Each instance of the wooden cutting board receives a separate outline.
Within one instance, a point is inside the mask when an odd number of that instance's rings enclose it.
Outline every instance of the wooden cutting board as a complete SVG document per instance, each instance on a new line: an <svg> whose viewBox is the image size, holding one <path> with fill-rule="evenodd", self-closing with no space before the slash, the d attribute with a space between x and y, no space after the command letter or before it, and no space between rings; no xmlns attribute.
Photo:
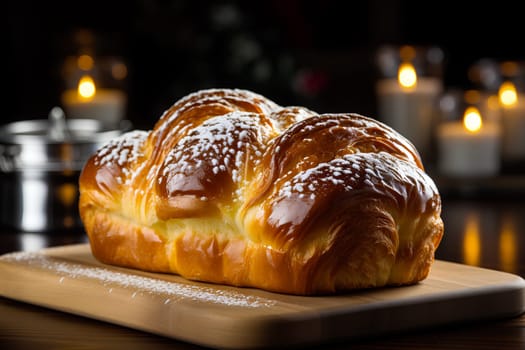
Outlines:
<svg viewBox="0 0 525 350"><path fill-rule="evenodd" d="M261 347L320 344L324 342L410 330L452 323L484 319L512 317L525 312L525 281L520 277L512 274L443 261L436 261L428 278L417 285L361 291L338 296L306 297L277 294L254 289L230 287L189 281L175 275L148 273L101 264L93 258L88 243L46 249L36 252L16 252L0 256L0 295L22 301L214 348L244 349Z"/></svg>

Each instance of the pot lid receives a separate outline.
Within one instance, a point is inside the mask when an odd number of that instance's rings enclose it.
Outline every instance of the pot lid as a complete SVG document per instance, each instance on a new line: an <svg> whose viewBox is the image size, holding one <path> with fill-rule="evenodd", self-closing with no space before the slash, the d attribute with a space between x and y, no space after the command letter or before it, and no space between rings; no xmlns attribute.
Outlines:
<svg viewBox="0 0 525 350"><path fill-rule="evenodd" d="M47 170L80 169L89 156L105 143L131 129L131 123L124 119L118 126L108 125L96 119L66 119L62 109L56 107L51 110L47 119L40 119L20 121L7 124L0 128L0 171L27 170L33 169L40 170Z"/></svg>
<svg viewBox="0 0 525 350"><path fill-rule="evenodd" d="M64 114L61 108L55 107L50 111L48 119L27 120L10 123L0 128L0 142L13 144L38 143L65 143L96 142L100 140L107 140L116 136L129 129L131 125L129 121L123 120L121 124L116 126L105 124L98 120L81 118L75 119L66 119Z"/></svg>

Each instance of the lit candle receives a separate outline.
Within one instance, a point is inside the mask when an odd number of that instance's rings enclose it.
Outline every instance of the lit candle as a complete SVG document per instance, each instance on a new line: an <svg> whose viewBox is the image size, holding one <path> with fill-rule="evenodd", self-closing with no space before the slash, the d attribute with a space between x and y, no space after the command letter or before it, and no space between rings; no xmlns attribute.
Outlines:
<svg viewBox="0 0 525 350"><path fill-rule="evenodd" d="M445 175L452 176L466 176L479 177L495 175L500 171L500 131L498 125L494 123L484 123L478 109L474 107L469 107L465 110L463 121L457 122L445 122L438 127L437 134L437 140L439 156L438 164L440 172Z"/></svg>
<svg viewBox="0 0 525 350"><path fill-rule="evenodd" d="M513 162L525 160L525 95L517 92L516 87L512 83L507 81L501 85L498 93L500 104L502 107L501 121L502 131L502 156L505 161Z"/></svg>
<svg viewBox="0 0 525 350"><path fill-rule="evenodd" d="M97 119L107 124L114 125L123 119L125 111L126 96L122 91L114 89L97 89L94 80L88 75L84 75L79 81L77 89L66 90L62 95L62 103L65 111L68 118L84 118Z"/></svg>
<svg viewBox="0 0 525 350"><path fill-rule="evenodd" d="M432 77L419 77L416 72L412 64L405 62L399 66L397 79L382 79L377 82L378 108L379 119L409 139L424 158L429 155L432 142L434 124L437 98L442 93L442 84L439 78Z"/></svg>

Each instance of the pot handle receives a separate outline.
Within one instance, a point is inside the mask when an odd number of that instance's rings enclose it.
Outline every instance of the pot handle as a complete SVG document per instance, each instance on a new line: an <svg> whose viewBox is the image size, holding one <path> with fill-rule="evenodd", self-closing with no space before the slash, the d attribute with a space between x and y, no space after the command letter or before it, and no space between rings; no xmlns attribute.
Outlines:
<svg viewBox="0 0 525 350"><path fill-rule="evenodd" d="M0 171L5 172L11 172L15 170L16 166L16 158L20 153L20 146L14 145L0 144Z"/></svg>

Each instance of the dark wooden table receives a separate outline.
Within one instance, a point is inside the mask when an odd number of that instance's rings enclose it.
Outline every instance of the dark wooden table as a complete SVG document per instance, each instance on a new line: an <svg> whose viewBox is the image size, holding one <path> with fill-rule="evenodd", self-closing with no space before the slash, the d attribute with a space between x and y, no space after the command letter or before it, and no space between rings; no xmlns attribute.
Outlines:
<svg viewBox="0 0 525 350"><path fill-rule="evenodd" d="M509 272L525 277L525 202L520 195L492 197L473 197L443 196L443 217L446 229L444 238L437 252L437 259L457 262ZM0 297L0 349L200 349L198 346L90 319L6 299ZM353 340L345 343L329 344L321 348L347 349L525 349L525 314L516 318L478 322L392 334L379 337ZM44 234L14 232L4 229L0 234L0 254L15 251L30 251L45 247L87 242L86 237L82 231Z"/></svg>

